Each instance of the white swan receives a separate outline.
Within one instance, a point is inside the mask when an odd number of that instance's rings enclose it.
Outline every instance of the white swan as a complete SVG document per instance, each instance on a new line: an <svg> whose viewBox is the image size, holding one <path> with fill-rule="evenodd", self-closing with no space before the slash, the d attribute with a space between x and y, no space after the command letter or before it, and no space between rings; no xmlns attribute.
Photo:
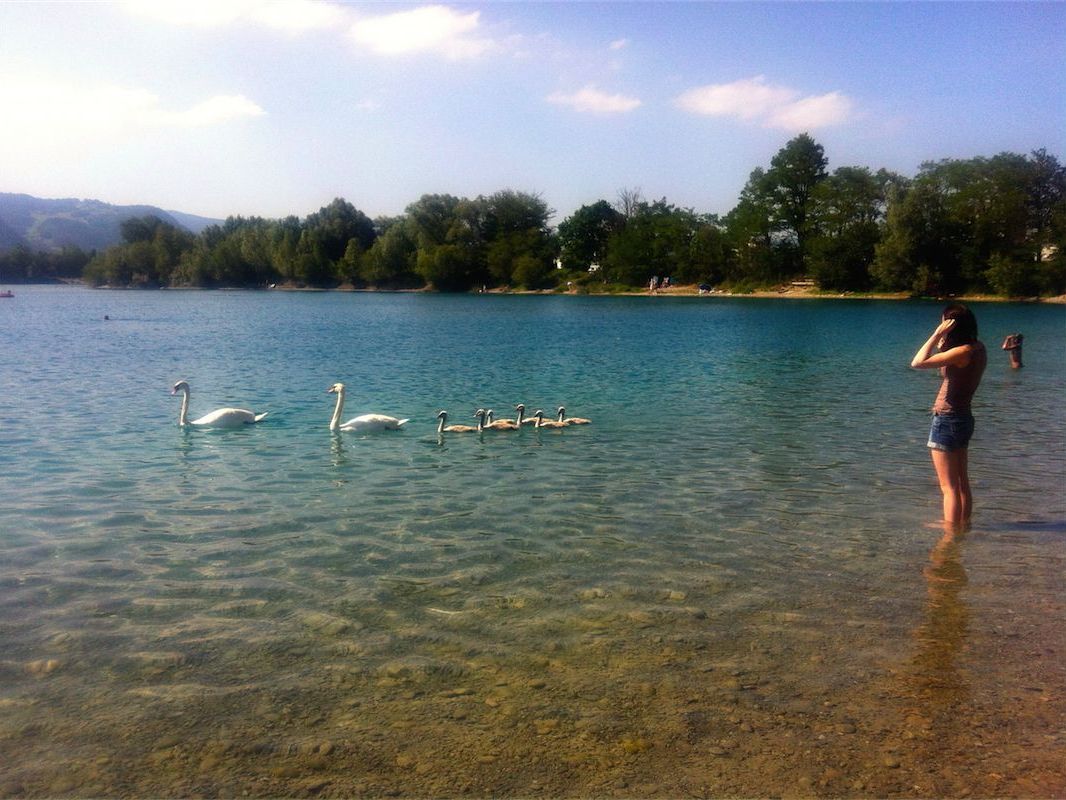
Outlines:
<svg viewBox="0 0 1066 800"><path fill-rule="evenodd" d="M437 414L439 421L437 430L438 434L446 432L476 432L479 428L473 426L453 424L454 425L446 425L447 416L447 412L443 410Z"/></svg>
<svg viewBox="0 0 1066 800"><path fill-rule="evenodd" d="M521 403L515 406L517 413L517 424L522 425L535 425L536 421L533 417L525 417L525 405Z"/></svg>
<svg viewBox="0 0 1066 800"><path fill-rule="evenodd" d="M567 427L567 423L556 420L543 420L543 411L538 409L534 414L535 422L535 426L537 429L544 428L563 428Z"/></svg>
<svg viewBox="0 0 1066 800"><path fill-rule="evenodd" d="M337 395L337 402L329 425L330 431L369 432L387 430L397 430L410 420L378 414L366 414L355 417L343 423L340 422L345 400L345 386L341 383L336 383L326 391Z"/></svg>
<svg viewBox="0 0 1066 800"><path fill-rule="evenodd" d="M567 418L565 415L565 407L559 406L557 413L557 420L567 425L576 425L591 424L591 420L586 418L574 417Z"/></svg>
<svg viewBox="0 0 1066 800"><path fill-rule="evenodd" d="M223 428L236 428L248 424L253 424L262 420L268 412L257 414L249 410L237 408L221 408L190 422L187 417L190 395L190 387L187 381L181 380L173 385L171 394L176 396L180 391L183 395L179 416L179 426L193 425L197 426Z"/></svg>
<svg viewBox="0 0 1066 800"><path fill-rule="evenodd" d="M502 419L500 420L494 420L493 417L494 412L491 409L486 412L487 421L483 424L486 430L495 430L499 431L510 430L519 430L519 425L513 420Z"/></svg>

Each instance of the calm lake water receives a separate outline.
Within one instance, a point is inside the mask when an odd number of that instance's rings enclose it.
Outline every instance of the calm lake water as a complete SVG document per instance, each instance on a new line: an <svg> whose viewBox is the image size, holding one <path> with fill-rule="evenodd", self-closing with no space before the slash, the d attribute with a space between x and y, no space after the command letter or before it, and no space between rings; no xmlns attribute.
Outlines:
<svg viewBox="0 0 1066 800"><path fill-rule="evenodd" d="M1064 560L1066 556L1066 306L974 303L991 362L976 400L971 466L976 498L975 529L957 541L940 540L940 501L925 444L937 376L908 369L909 358L937 323L940 305L914 302L210 292L110 292L22 286L0 311L0 796L967 796L1062 796L1066 791ZM515 403L593 419L587 427L437 436L436 411L468 425L477 406L512 418ZM270 412L264 424L237 431L179 430L175 380L192 384L191 418L226 404ZM337 380L349 387L345 417L373 411L412 419L403 432L334 435L327 429ZM1026 334L1024 370L1011 371L998 343L1015 330Z"/></svg>

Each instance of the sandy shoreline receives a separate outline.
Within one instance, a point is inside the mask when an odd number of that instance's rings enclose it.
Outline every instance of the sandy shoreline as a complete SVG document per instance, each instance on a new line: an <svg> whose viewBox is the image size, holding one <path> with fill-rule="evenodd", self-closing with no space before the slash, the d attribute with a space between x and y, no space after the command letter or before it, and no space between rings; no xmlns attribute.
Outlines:
<svg viewBox="0 0 1066 800"><path fill-rule="evenodd" d="M852 300L955 300L965 302L1009 302L1066 304L1066 295L1043 297L1011 298L986 294L945 297L916 297L906 292L838 292L824 291L812 286L789 286L776 289L737 293L720 290L700 294L696 285L680 285L654 291L638 290L606 292L570 290L563 292L552 289L532 290L501 288L488 289L477 294L508 295L666 297L745 298L767 299L772 298L815 300L847 299ZM148 290L185 291L272 291L317 293L336 292L361 293L438 293L426 287L409 289L357 288L347 285L329 288L274 285L269 287L223 287L213 288L186 286L153 288ZM145 287L102 286L92 287L82 281L68 279L59 282L63 285L122 291L138 290ZM461 294L474 294L472 290ZM26 285L49 285L45 284L21 284Z"/></svg>
<svg viewBox="0 0 1066 800"><path fill-rule="evenodd" d="M590 292L584 293L574 290L567 292L559 292L552 290L515 290L497 289L487 290L488 294L597 295L613 296L690 297L697 296L707 298L723 297L728 298L776 298L822 300L846 299L855 300L912 300L917 299L946 300L950 298L916 297L904 292L833 292L820 290L814 287L790 287L773 290L764 290L742 293L716 290L701 295L695 285L682 285L654 291L638 290L622 292ZM1066 295L1048 297L1010 298L994 295L962 295L949 299L967 302L1018 302L1066 304Z"/></svg>

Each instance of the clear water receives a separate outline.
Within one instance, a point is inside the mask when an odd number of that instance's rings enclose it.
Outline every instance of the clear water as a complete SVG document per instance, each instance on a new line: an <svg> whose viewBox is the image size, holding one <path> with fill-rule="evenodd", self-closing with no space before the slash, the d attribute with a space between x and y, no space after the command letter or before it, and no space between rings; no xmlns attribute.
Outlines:
<svg viewBox="0 0 1066 800"><path fill-rule="evenodd" d="M974 530L958 541L941 540L938 493L924 444L937 377L906 366L938 318L936 304L868 301L191 292L131 293L24 287L0 308L0 796L383 796L1060 795L1066 791L1063 564L1066 553L1066 306L975 304L991 363L977 398L971 460L977 506ZM566 430L436 436L436 411L468 425L479 405L513 418L515 402L594 420ZM191 381L191 417L228 404L271 412L264 424L237 431L179 430L172 382ZM330 434L334 381L348 384L346 417L370 411L412 418L406 430L372 435ZM1026 333L1025 369L1011 372L998 343L1014 330Z"/></svg>

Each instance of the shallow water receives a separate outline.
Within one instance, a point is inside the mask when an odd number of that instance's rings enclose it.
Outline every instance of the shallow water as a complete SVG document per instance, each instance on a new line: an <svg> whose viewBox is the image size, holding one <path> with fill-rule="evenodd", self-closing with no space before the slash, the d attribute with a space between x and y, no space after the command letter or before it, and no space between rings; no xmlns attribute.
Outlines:
<svg viewBox="0 0 1066 800"><path fill-rule="evenodd" d="M977 505L974 530L958 541L941 540L938 493L924 444L937 377L906 366L939 315L935 304L891 302L199 292L132 293L25 287L0 310L0 795L51 796L648 796L797 795L1046 796L1066 793L1063 590L1066 512L1066 307L976 304L991 362L974 409L979 424L970 455ZM479 405L512 417L514 403L593 419L566 430L436 436L436 411L465 424ZM231 403L271 413L263 424L238 431L180 431L170 385L181 377L192 383L192 417ZM347 417L370 411L412 418L406 430L375 435L330 434L334 381L348 384ZM1026 334L1025 369L1011 372L997 344L1016 329Z"/></svg>

